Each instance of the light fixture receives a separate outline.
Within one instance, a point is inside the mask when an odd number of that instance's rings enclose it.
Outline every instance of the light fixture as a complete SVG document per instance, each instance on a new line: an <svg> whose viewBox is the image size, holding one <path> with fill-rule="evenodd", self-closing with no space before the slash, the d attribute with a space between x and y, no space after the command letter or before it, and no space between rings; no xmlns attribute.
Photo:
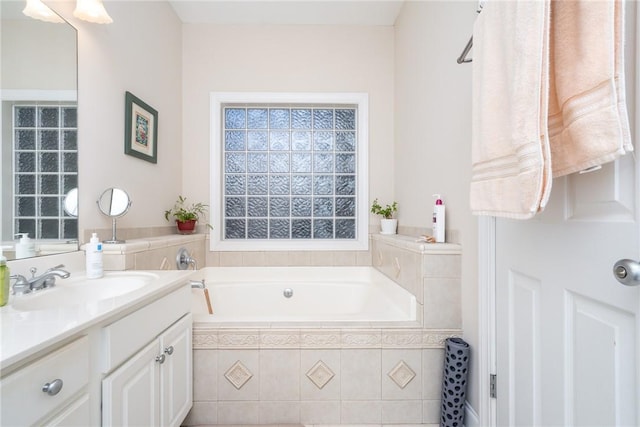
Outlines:
<svg viewBox="0 0 640 427"><path fill-rule="evenodd" d="M78 18L89 22L96 23L105 24L114 22L108 14L103 5L102 0L76 0L76 7L73 13L74 16Z"/></svg>
<svg viewBox="0 0 640 427"><path fill-rule="evenodd" d="M56 23L61 23L65 22L61 17L54 12L40 0L26 0L26 7L22 10L23 14L29 17L43 21L47 22Z"/></svg>

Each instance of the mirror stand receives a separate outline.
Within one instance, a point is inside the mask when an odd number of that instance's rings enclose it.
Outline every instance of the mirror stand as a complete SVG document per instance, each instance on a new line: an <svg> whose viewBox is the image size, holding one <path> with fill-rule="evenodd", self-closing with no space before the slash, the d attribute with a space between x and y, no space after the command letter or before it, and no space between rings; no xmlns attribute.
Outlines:
<svg viewBox="0 0 640 427"><path fill-rule="evenodd" d="M131 205L131 200L128 194L124 190L117 188L110 188L105 190L97 201L98 206L101 212L112 219L112 236L110 240L102 241L106 244L118 244L125 243L125 240L118 240L116 234L116 219L126 214Z"/></svg>
<svg viewBox="0 0 640 427"><path fill-rule="evenodd" d="M121 244L126 242L125 240L121 240L117 239L116 234L116 218L118 217L112 217L112 236L110 240L106 240L102 243L109 244Z"/></svg>

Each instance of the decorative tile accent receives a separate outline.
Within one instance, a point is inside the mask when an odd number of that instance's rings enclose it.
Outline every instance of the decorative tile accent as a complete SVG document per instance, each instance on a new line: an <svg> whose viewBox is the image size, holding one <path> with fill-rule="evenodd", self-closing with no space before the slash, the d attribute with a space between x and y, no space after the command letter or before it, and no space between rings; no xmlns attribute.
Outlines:
<svg viewBox="0 0 640 427"><path fill-rule="evenodd" d="M261 344L260 344L261 348L270 348L274 349L281 348L300 348L300 331L282 331L272 330L270 331L260 331Z"/></svg>
<svg viewBox="0 0 640 427"><path fill-rule="evenodd" d="M401 361L387 374L402 390L407 386L416 375L414 371L403 361Z"/></svg>
<svg viewBox="0 0 640 427"><path fill-rule="evenodd" d="M300 343L302 348L340 348L340 330L328 331L308 330L310 331L301 331L301 339Z"/></svg>
<svg viewBox="0 0 640 427"><path fill-rule="evenodd" d="M241 389L243 385L253 377L253 375L239 360L226 371L224 375L227 380L237 389Z"/></svg>
<svg viewBox="0 0 640 427"><path fill-rule="evenodd" d="M214 349L218 348L218 335L217 331L205 330L194 330L193 334L192 343L194 349Z"/></svg>
<svg viewBox="0 0 640 427"><path fill-rule="evenodd" d="M382 348L421 348L423 339L421 331L409 330L410 331L402 330L383 330L382 337Z"/></svg>
<svg viewBox="0 0 640 427"><path fill-rule="evenodd" d="M370 348L383 348L388 349L399 348L444 348L444 343L447 338L461 336L461 329L427 329L417 328L395 329L373 329L369 328L355 329L292 329L280 330L276 328L270 329L221 329L201 328L195 325L193 335L193 349L282 349L315 348L319 349L342 348Z"/></svg>
<svg viewBox="0 0 640 427"><path fill-rule="evenodd" d="M342 348L380 348L381 340L381 334L380 330L359 330L357 331L343 331L342 338Z"/></svg>
<svg viewBox="0 0 640 427"><path fill-rule="evenodd" d="M238 349L246 349L248 348L259 349L259 331L255 330L243 331L224 331L220 330L218 334L218 342L219 348Z"/></svg>
<svg viewBox="0 0 640 427"><path fill-rule="evenodd" d="M320 359L305 375L321 390L335 375L333 371Z"/></svg>
<svg viewBox="0 0 640 427"><path fill-rule="evenodd" d="M444 348L444 343L447 338L460 337L460 332L436 330L438 331L431 331L425 330L423 336L423 348Z"/></svg>

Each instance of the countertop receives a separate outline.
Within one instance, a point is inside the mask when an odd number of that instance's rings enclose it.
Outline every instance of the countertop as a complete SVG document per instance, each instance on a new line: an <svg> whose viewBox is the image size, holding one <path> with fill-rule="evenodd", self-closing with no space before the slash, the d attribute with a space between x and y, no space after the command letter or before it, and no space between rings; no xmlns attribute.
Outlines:
<svg viewBox="0 0 640 427"><path fill-rule="evenodd" d="M146 273L154 275L153 280L142 287L122 295L93 302L74 305L66 305L35 310L23 311L17 309L13 306L21 298L25 303L28 298L38 295L42 298L46 297L46 292L55 292L55 288L42 290L35 293L10 297L9 304L0 309L0 369L4 370L44 349L98 324L114 321L135 310L185 285L194 271L159 271L105 272L104 277L110 280L119 276L123 277L130 273ZM92 285L100 284L100 279L88 279ZM65 279L58 279L57 283L63 284Z"/></svg>

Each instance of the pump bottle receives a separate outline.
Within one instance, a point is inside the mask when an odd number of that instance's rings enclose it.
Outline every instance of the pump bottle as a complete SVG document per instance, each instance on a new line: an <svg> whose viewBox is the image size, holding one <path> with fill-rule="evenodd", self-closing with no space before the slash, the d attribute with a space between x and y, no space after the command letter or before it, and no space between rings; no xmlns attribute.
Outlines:
<svg viewBox="0 0 640 427"><path fill-rule="evenodd" d="M92 233L89 243L85 247L86 269L86 276L90 279L99 278L103 276L103 271L102 244L99 240L96 233Z"/></svg>
<svg viewBox="0 0 640 427"><path fill-rule="evenodd" d="M19 259L33 257L35 256L35 242L31 239L29 237L28 233L19 233L15 235L21 237L18 243L16 243L15 249L16 255L16 259Z"/></svg>
<svg viewBox="0 0 640 427"><path fill-rule="evenodd" d="M433 195L436 199L433 211L432 229L433 235L437 243L441 243L445 242L445 206L442 201L439 194L435 194Z"/></svg>

